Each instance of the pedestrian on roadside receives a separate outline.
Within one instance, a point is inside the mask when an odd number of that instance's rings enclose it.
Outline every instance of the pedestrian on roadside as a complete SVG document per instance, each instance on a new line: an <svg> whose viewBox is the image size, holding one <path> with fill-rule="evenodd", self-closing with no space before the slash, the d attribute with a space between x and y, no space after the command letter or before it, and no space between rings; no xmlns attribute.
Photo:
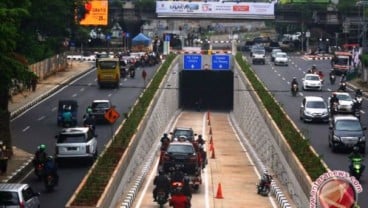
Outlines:
<svg viewBox="0 0 368 208"><path fill-rule="evenodd" d="M35 92L36 90L38 80L38 76L34 73L32 73L31 80L32 91Z"/></svg>

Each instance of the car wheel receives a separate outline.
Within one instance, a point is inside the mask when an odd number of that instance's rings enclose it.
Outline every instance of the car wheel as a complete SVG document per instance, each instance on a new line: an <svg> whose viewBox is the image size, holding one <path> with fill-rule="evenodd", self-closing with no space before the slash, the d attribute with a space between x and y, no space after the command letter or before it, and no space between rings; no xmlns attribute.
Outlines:
<svg viewBox="0 0 368 208"><path fill-rule="evenodd" d="M331 149L333 153L336 153L336 148L332 143L331 145Z"/></svg>

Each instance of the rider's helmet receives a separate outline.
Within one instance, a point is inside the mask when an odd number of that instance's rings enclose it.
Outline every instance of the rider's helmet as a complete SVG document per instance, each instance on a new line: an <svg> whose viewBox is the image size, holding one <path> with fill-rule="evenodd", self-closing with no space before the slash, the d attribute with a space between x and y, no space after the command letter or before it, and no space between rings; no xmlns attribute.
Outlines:
<svg viewBox="0 0 368 208"><path fill-rule="evenodd" d="M86 111L88 114L92 113L92 109L91 106L88 106L86 110Z"/></svg>
<svg viewBox="0 0 368 208"><path fill-rule="evenodd" d="M336 92L333 92L332 95L334 97L338 96L337 95Z"/></svg>
<svg viewBox="0 0 368 208"><path fill-rule="evenodd" d="M169 134L165 133L164 132L163 137L167 137L168 135Z"/></svg>
<svg viewBox="0 0 368 208"><path fill-rule="evenodd" d="M163 169L161 167L158 171L159 175L163 175L164 173Z"/></svg>
<svg viewBox="0 0 368 208"><path fill-rule="evenodd" d="M41 151L45 151L46 149L46 145L42 144L38 146L38 149Z"/></svg>
<svg viewBox="0 0 368 208"><path fill-rule="evenodd" d="M312 69L316 69L316 65L314 63L312 66Z"/></svg>
<svg viewBox="0 0 368 208"><path fill-rule="evenodd" d="M47 161L52 161L53 160L53 156L48 156L47 159Z"/></svg>
<svg viewBox="0 0 368 208"><path fill-rule="evenodd" d="M355 146L353 148L353 153L355 154L359 153L359 147Z"/></svg>

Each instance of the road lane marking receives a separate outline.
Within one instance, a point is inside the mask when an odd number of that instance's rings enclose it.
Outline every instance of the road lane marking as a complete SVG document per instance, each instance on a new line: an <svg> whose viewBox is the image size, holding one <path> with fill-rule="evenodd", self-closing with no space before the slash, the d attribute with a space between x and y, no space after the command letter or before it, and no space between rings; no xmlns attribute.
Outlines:
<svg viewBox="0 0 368 208"><path fill-rule="evenodd" d="M77 95L75 92L72 96L72 97L76 97Z"/></svg>
<svg viewBox="0 0 368 208"><path fill-rule="evenodd" d="M40 117L36 120L40 121L44 119L45 117L46 116L42 116Z"/></svg>
<svg viewBox="0 0 368 208"><path fill-rule="evenodd" d="M28 126L21 131L23 132L27 131L30 127L31 126Z"/></svg>
<svg viewBox="0 0 368 208"><path fill-rule="evenodd" d="M108 94L108 97L111 97L112 95L112 93Z"/></svg>
<svg viewBox="0 0 368 208"><path fill-rule="evenodd" d="M54 107L50 110L52 111L56 111L57 109L57 107Z"/></svg>
<svg viewBox="0 0 368 208"><path fill-rule="evenodd" d="M86 89L83 88L81 88L80 91L82 92Z"/></svg>
<svg viewBox="0 0 368 208"><path fill-rule="evenodd" d="M88 83L89 88L91 85L92 87L92 83Z"/></svg>

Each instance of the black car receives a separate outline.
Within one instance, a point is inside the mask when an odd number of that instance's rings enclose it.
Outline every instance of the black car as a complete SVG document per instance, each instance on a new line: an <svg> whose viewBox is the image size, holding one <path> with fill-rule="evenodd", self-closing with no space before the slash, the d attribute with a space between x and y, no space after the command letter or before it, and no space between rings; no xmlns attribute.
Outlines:
<svg viewBox="0 0 368 208"><path fill-rule="evenodd" d="M92 103L91 107L92 109L91 115L94 116L95 121L98 122L104 122L106 121L105 116L105 114L112 106L111 102L108 100L94 100Z"/></svg>
<svg viewBox="0 0 368 208"><path fill-rule="evenodd" d="M362 127L359 119L352 115L335 115L331 121L329 128L329 137L328 135L329 142L329 146L334 153L338 148L343 149L341 148L347 149L351 149L355 146L359 147L360 152L365 155L365 150L366 142L365 133L366 127Z"/></svg>

